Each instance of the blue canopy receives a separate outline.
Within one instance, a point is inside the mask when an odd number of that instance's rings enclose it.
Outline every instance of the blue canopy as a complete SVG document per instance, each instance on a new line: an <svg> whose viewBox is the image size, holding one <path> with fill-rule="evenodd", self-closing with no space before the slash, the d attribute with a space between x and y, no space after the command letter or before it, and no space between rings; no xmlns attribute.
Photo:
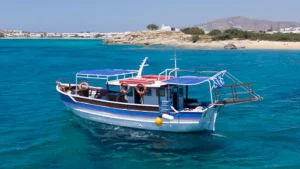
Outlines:
<svg viewBox="0 0 300 169"><path fill-rule="evenodd" d="M85 70L77 73L77 75L89 75L106 76L113 76L127 74L136 73L139 71L135 70L131 70L115 69L103 69L101 70Z"/></svg>
<svg viewBox="0 0 300 169"><path fill-rule="evenodd" d="M163 82L167 84L182 85L196 85L206 82L209 78L210 77L205 77L189 76L180 76L182 77L178 77L163 81Z"/></svg>

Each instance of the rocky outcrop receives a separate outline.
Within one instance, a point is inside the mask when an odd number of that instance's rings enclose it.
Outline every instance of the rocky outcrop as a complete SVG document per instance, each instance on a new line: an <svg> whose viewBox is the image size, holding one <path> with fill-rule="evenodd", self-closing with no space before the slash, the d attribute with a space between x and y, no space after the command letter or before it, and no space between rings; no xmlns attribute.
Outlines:
<svg viewBox="0 0 300 169"><path fill-rule="evenodd" d="M224 49L237 49L236 45L235 45L231 43L226 45L225 44Z"/></svg>
<svg viewBox="0 0 300 169"><path fill-rule="evenodd" d="M191 36L183 33L179 31L164 31L159 30L155 31L145 31L135 32L123 35L116 36L108 39L104 39L104 43L109 44L134 44L153 45L163 45L167 44L168 45L174 43L190 42L191 40Z"/></svg>

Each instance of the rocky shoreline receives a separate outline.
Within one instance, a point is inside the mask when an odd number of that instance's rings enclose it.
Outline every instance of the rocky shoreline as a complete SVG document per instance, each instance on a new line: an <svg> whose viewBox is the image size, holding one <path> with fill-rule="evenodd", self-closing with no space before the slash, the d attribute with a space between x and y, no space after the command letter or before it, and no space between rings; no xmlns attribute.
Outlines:
<svg viewBox="0 0 300 169"><path fill-rule="evenodd" d="M178 31L179 32L171 31L142 31L138 32L135 32L123 35L116 36L108 39L104 39L104 43L111 44L134 44L153 45L166 45L172 43L178 43L178 42L182 43L189 42L191 38L191 36Z"/></svg>
<svg viewBox="0 0 300 169"><path fill-rule="evenodd" d="M179 48L192 49L222 49L226 48L227 45L228 47L228 43L223 43L212 41L211 39L204 36L202 39L195 43L192 42L192 36L190 35L185 34L179 31L163 31L160 30L156 31L145 31L135 32L123 35L116 36L111 38L105 39L103 43L108 44L127 44L148 45L158 45L175 46ZM230 49L242 48L244 47L236 46L232 44L231 45ZM233 45L234 47L231 46Z"/></svg>
<svg viewBox="0 0 300 169"><path fill-rule="evenodd" d="M145 45L159 45L174 46L179 48L190 49L245 49L243 48L250 49L263 49L296 50L300 50L300 42L289 42L267 41L261 41L239 40L212 41L209 36L203 35L199 38L201 39L195 43L192 42L192 36L183 33L179 31L164 31L159 30L155 31L144 31L134 32L122 35L115 36L104 40L103 43L108 44L122 44Z"/></svg>

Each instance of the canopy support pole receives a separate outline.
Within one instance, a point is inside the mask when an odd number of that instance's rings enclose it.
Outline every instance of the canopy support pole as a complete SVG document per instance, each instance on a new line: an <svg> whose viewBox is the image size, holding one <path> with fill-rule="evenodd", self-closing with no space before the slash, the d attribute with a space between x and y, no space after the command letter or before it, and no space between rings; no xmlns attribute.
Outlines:
<svg viewBox="0 0 300 169"><path fill-rule="evenodd" d="M106 83L106 87L108 92L109 92L109 86L107 81Z"/></svg>
<svg viewBox="0 0 300 169"><path fill-rule="evenodd" d="M77 96L77 91L78 83L77 85L78 82L77 77L77 73L76 76L76 94Z"/></svg>
<svg viewBox="0 0 300 169"><path fill-rule="evenodd" d="M188 101L188 86L186 84L186 98Z"/></svg>
<svg viewBox="0 0 300 169"><path fill-rule="evenodd" d="M156 89L156 92L158 96L158 105L160 105L160 90L161 88L160 87Z"/></svg>
<svg viewBox="0 0 300 169"><path fill-rule="evenodd" d="M168 101L170 100L169 89L169 85L167 85L167 96L166 94L167 98L167 102Z"/></svg>
<svg viewBox="0 0 300 169"><path fill-rule="evenodd" d="M174 56L174 60L175 64L174 62L175 70L175 77L177 77L177 63L176 56L176 52L175 52Z"/></svg>
<svg viewBox="0 0 300 169"><path fill-rule="evenodd" d="M211 104L213 104L212 90L213 88L211 85L210 79L209 82L208 80L209 84L210 94Z"/></svg>

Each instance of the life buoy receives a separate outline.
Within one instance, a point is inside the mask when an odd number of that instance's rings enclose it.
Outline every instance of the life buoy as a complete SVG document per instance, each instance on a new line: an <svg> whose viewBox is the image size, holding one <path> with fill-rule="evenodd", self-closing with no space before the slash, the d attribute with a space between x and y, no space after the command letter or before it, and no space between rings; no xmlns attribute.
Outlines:
<svg viewBox="0 0 300 169"><path fill-rule="evenodd" d="M143 95L146 91L146 86L142 83L140 83L136 85L135 88L138 94ZM141 86L143 89L141 92L139 89Z"/></svg>
<svg viewBox="0 0 300 169"><path fill-rule="evenodd" d="M123 82L121 83L120 84L120 91L123 93L128 93L130 87L129 87L128 83L124 82ZM126 89L122 88L125 87L126 87Z"/></svg>
<svg viewBox="0 0 300 169"><path fill-rule="evenodd" d="M83 91L88 89L89 87L89 86L87 82L83 82L79 84L81 85L78 86L78 90Z"/></svg>

